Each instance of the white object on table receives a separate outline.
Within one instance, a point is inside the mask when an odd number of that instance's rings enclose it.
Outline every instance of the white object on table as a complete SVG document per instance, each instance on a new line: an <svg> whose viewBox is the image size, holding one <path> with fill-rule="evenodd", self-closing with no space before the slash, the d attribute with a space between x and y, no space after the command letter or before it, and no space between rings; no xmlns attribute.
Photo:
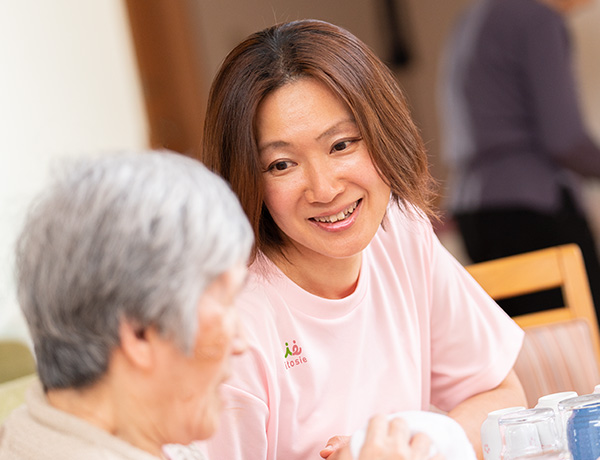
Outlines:
<svg viewBox="0 0 600 460"><path fill-rule="evenodd" d="M541 458L566 458L568 453L557 431L554 409L547 407L521 410L502 415L498 421L503 444L501 455L504 460L509 460Z"/></svg>
<svg viewBox="0 0 600 460"><path fill-rule="evenodd" d="M406 421L411 432L411 436L417 433L421 432L427 435L432 441L432 448L430 453L430 457L439 452L444 456L445 460L476 460L476 456L474 450L463 429L455 420L445 415L432 412L422 411L403 411L389 415L388 420L396 418L401 418ZM353 434L350 442L350 446L353 457L356 459L364 442L366 429L362 429Z"/></svg>
<svg viewBox="0 0 600 460"><path fill-rule="evenodd" d="M566 420L563 419L563 415L559 412L558 405L561 401L579 396L576 391L567 391L565 392L560 392L547 395L540 397L535 408L552 408L554 411L558 434L566 447L567 443L565 428L566 426Z"/></svg>
<svg viewBox="0 0 600 460"><path fill-rule="evenodd" d="M502 441L499 427L498 420L502 415L526 409L522 406L515 406L501 409L490 412L481 427L481 439L483 454L485 460L501 460Z"/></svg>

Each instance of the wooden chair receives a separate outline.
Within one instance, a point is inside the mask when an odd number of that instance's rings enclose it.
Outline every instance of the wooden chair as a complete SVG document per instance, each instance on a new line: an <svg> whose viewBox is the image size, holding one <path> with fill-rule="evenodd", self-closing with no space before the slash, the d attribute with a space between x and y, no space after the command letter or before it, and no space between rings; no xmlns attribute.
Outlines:
<svg viewBox="0 0 600 460"><path fill-rule="evenodd" d="M494 300L499 300L560 287L565 306L518 316L513 318L526 332L522 350L515 365L515 369L524 387L529 406L533 407L540 396L557 392L573 390L580 394L592 393L596 384L600 384L600 334L581 251L577 245L569 244L470 265L465 267Z"/></svg>

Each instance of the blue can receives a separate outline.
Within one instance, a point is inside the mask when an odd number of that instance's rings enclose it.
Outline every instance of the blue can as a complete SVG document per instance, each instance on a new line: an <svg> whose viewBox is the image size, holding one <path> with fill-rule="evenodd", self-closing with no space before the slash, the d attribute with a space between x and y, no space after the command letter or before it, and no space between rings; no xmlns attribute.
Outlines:
<svg viewBox="0 0 600 460"><path fill-rule="evenodd" d="M596 402L591 404L573 408L571 415L568 419L566 428L568 443L573 460L596 460L600 455L600 403Z"/></svg>

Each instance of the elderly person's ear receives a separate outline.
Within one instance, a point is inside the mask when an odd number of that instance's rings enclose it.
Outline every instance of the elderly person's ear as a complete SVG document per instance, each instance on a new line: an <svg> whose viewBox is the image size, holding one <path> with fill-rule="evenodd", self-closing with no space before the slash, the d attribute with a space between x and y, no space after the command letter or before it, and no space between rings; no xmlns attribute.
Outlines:
<svg viewBox="0 0 600 460"><path fill-rule="evenodd" d="M120 340L120 348L127 360L137 367L146 369L151 368L154 362L153 339L157 332L150 328L144 329L137 325L135 325L123 318L120 322L119 332Z"/></svg>

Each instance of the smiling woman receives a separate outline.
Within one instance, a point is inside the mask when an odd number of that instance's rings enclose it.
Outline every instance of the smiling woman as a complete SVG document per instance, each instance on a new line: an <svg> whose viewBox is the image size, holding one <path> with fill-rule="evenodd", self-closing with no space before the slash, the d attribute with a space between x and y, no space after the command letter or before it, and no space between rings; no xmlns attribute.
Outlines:
<svg viewBox="0 0 600 460"><path fill-rule="evenodd" d="M523 334L437 241L431 225L433 188L423 144L410 115L404 96L389 69L358 39L345 30L322 21L306 20L277 25L251 35L229 53L212 85L206 117L203 156L205 163L231 183L255 231L255 250L248 281L241 294L239 306L252 352L242 356L231 380L224 386L232 407L224 412L224 426L207 445L212 458L297 460L316 457L344 458L339 435L347 435L362 427L373 414L428 409L433 403L460 423L479 452L479 428L488 412L500 407L524 404L524 394L512 369ZM407 459L425 458L408 435L396 445ZM289 344L298 344L298 356L291 352Z"/></svg>

